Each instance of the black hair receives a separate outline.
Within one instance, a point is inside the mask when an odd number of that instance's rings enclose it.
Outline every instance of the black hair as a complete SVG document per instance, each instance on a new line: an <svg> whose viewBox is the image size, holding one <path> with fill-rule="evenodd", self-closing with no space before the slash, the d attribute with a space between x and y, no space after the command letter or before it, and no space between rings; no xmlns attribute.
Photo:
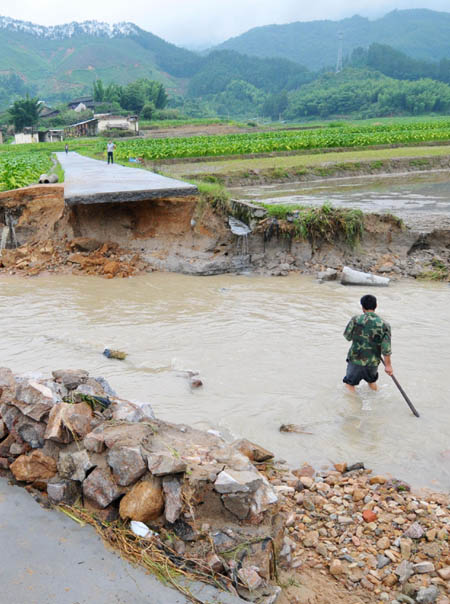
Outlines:
<svg viewBox="0 0 450 604"><path fill-rule="evenodd" d="M376 297L370 294L367 294L362 297L360 301L361 307L365 310L375 310L377 307L377 301Z"/></svg>

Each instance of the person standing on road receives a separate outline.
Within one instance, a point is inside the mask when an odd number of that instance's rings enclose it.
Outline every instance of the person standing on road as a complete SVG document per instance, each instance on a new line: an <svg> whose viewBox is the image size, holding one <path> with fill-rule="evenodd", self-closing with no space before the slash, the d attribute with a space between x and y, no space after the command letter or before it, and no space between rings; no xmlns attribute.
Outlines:
<svg viewBox="0 0 450 604"><path fill-rule="evenodd" d="M107 144L107 163L110 164L110 163L113 164L114 162L114 157L113 157L116 146L114 142L110 140Z"/></svg>
<svg viewBox="0 0 450 604"><path fill-rule="evenodd" d="M65 147L65 153L68 154L69 148L68 144L66 142Z"/></svg>
<svg viewBox="0 0 450 604"><path fill-rule="evenodd" d="M385 372L392 377L393 373L391 362L391 326L375 313L377 306L377 300L375 296L369 294L362 297L360 301L363 310L363 314L355 316L350 320L344 332L344 337L352 343L347 356L347 371L343 381L350 392L355 392L355 386L359 384L364 379L372 390L377 390L378 368L383 354L385 365Z"/></svg>

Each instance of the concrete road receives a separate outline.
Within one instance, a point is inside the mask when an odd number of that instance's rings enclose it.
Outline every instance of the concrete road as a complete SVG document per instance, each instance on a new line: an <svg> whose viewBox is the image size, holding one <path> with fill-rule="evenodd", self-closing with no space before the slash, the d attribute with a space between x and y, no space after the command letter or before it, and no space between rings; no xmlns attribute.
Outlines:
<svg viewBox="0 0 450 604"><path fill-rule="evenodd" d="M130 168L117 164L109 164L105 162L85 157L73 152L66 153L61 152L56 154L59 161L65 173L64 196L67 205L90 204L135 201L158 199L175 196L195 195L199 192L194 185L159 175L144 169Z"/></svg>
<svg viewBox="0 0 450 604"><path fill-rule="evenodd" d="M0 477L0 602L7 604L187 604L188 600L176 591L159 583L157 579L121 559L119 555L105 548L100 538L90 526L82 527L60 512L43 508L22 488L9 485L6 479ZM242 600L199 583L190 585L191 591L204 603L240 604Z"/></svg>

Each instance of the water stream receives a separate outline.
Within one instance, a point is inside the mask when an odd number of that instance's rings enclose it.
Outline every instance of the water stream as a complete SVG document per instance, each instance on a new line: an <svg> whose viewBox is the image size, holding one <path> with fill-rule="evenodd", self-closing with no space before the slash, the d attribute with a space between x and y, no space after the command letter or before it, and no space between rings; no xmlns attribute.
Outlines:
<svg viewBox="0 0 450 604"><path fill-rule="evenodd" d="M262 444L297 466L305 461L320 465L338 461L364 461L368 467L411 481L414 485L448 489L450 485L450 383L449 285L409 282L393 283L389 288L371 291L379 296L380 312L393 326L393 364L397 377L422 415L416 420L386 374L381 375L379 393L372 393L363 385L355 398L345 392L341 383L348 344L341 335L347 320L359 310L358 299L366 291L358 287L347 288L336 283L320 284L308 277L268 278L245 276L192 277L172 274L157 273L124 281L62 275L25 280L11 277L0 277L0 364L18 372L35 371L47 373L56 368L88 368L94 375L104 375L119 394L127 398L151 402L157 415L166 420L221 430L228 437L246 437ZM191 390L181 369L198 369L205 385L202 389ZM279 426L284 423L303 424L312 435L279 433ZM126 361L108 360L101 353L107 347L128 351Z"/></svg>
<svg viewBox="0 0 450 604"><path fill-rule="evenodd" d="M17 248L18 244L15 230L15 226L17 221L9 211L5 210L4 219L5 225L1 231L0 246L0 256L4 249L9 248Z"/></svg>

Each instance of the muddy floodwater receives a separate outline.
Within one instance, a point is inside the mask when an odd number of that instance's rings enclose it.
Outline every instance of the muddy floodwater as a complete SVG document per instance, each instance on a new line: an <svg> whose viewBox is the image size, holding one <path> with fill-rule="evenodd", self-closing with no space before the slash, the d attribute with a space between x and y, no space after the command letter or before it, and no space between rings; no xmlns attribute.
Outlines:
<svg viewBox="0 0 450 604"><path fill-rule="evenodd" d="M246 437L267 447L294 466L307 461L318 466L344 460L349 462L364 461L368 467L411 481L414 485L448 489L450 485L450 338L448 305L450 290L448 284L394 283L388 288L372 290L379 298L379 313L393 325L393 367L398 378L422 416L416 420L387 375L382 374L378 394L361 385L357 397L346 393L341 385L348 346L341 333L352 314L359 312L358 300L366 291L358 287L347 288L336 283L320 284L310 277L267 278L247 276L195 277L157 273L134 279L109 281L93 277L53 276L26 280L4 276L0 280L0 364L19 372L48 372L57 368L87 368L93 375L104 375L122 397L151 403L161 419L220 430L227 438ZM198 369L205 387L192 391L181 370ZM108 360L102 354L104 347L123 349L129 353L126 361ZM279 433L282 423L300 424L311 434Z"/></svg>
<svg viewBox="0 0 450 604"><path fill-rule="evenodd" d="M231 189L234 198L276 204L321 205L327 201L336 207L352 207L368 212L389 212L401 217L410 227L425 230L430 230L435 227L450 226L450 174L448 170L437 170L412 174L387 174L383 175L354 177L307 182L250 186Z"/></svg>

